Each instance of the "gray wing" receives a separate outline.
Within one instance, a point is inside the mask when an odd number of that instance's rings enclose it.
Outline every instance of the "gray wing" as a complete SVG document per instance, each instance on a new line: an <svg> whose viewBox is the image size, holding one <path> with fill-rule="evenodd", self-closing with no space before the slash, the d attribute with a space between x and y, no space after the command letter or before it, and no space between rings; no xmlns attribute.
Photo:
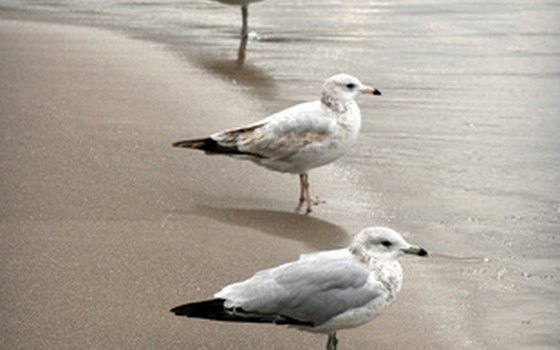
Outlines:
<svg viewBox="0 0 560 350"><path fill-rule="evenodd" d="M240 307L246 311L263 314L269 314L287 316L297 320L311 322L317 326L348 310L363 306L382 294L380 289L368 282L370 271L360 262L345 250L320 253L306 256L298 261L260 272L248 280L228 286L214 296L226 299L226 307Z"/></svg>
<svg viewBox="0 0 560 350"><path fill-rule="evenodd" d="M308 144L319 143L327 141L335 123L333 119L325 117L324 113L319 106L319 102L311 102L298 105L275 114L257 123L240 128L228 130L211 135L212 139L218 142L221 146L235 148L242 152L265 158L283 159L289 157L297 152Z"/></svg>

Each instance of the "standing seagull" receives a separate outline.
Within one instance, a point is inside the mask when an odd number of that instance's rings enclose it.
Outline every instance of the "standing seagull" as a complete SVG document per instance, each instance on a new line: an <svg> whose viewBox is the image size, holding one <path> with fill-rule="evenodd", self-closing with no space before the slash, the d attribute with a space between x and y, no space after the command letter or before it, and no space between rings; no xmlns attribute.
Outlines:
<svg viewBox="0 0 560 350"><path fill-rule="evenodd" d="M244 38L248 36L248 9L249 3L258 2L264 0L213 0L218 2L230 5L239 5L241 6L242 18L242 27L241 34L242 38Z"/></svg>
<svg viewBox="0 0 560 350"><path fill-rule="evenodd" d="M394 300L402 285L402 269L397 258L404 254L414 254L420 256L428 256L424 249L408 244L397 232L385 227L370 227L361 231L355 236L347 249L334 250L302 255L299 260L258 272L247 280L229 285L214 295L215 299L187 304L173 308L171 312L178 316L182 316L234 322L269 323L288 326L311 332L328 334L327 350L335 350L337 345L336 331L362 325L376 318Z"/></svg>
<svg viewBox="0 0 560 350"><path fill-rule="evenodd" d="M361 114L358 106L354 100L357 95L362 94L382 95L379 90L362 84L357 78L346 74L338 74L329 78L322 86L320 100L299 104L274 114L258 122L246 126L215 133L206 138L178 141L172 146L204 150L208 154L223 154L237 158L250 160L273 171L298 174L300 178L300 203L307 202L307 213L311 212L313 201L309 191L308 170L330 163L344 155L356 141L361 125Z"/></svg>

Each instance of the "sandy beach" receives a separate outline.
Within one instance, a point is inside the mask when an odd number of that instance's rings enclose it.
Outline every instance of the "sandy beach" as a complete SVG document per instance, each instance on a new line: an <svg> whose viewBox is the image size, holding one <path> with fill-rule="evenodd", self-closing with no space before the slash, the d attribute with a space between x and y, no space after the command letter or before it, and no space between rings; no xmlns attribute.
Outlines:
<svg viewBox="0 0 560 350"><path fill-rule="evenodd" d="M69 349L84 348L159 349L322 348L326 339L283 327L221 324L173 317L167 310L176 304L209 297L223 285L248 276L257 268L268 267L297 258L300 253L343 246L348 240L343 211L333 221L322 217L337 210L337 202L325 207L327 212L307 217L294 212L298 178L268 172L251 165L170 148L171 142L186 135L199 135L233 121L245 109L255 108L211 77L206 76L154 44L127 39L102 30L31 22L1 21L2 52L2 206L2 279L3 349ZM427 278L423 267L410 269L401 300L375 324L341 333L341 348L380 348L395 343L390 334L405 333L398 341L399 346L432 347L440 341L421 336L428 326L408 308L420 296L414 282ZM327 173L312 174L318 192L327 179Z"/></svg>
<svg viewBox="0 0 560 350"><path fill-rule="evenodd" d="M298 190L297 177L269 172L252 164L171 148L171 142L256 120L274 110L166 49L162 44L133 39L104 29L0 19L0 128L1 164L0 238L2 349L323 349L326 338L281 327L218 323L174 317L168 309L182 303L210 298L221 286L250 276L254 271L298 258L299 254L345 246L353 233L368 225L390 225L407 233L407 239L437 254L431 259L404 257L405 283L397 301L382 317L360 328L339 332L339 349L509 349L556 348L559 338L553 332L559 304L549 305L557 293L558 279L548 278L551 267L535 263L538 278L525 283L512 259L512 268L499 272L517 246L503 254L476 251L467 236L445 234L451 229L464 233L477 230L447 226L438 211L422 223L411 218L431 204L423 204L427 190L413 186L402 172L394 172L401 185L396 191L383 174L391 161L382 159L368 177L375 178L377 188L388 189L383 200L372 200L377 195L347 168L364 166L360 157L310 173L312 191L327 201L308 217L294 211ZM411 199L417 205L395 220L375 221L376 211L389 210ZM446 209L469 211L450 193ZM533 289L539 289L545 297L532 299ZM531 307L511 309L529 299ZM355 154L368 153L362 143ZM515 275L515 284L507 282L509 275Z"/></svg>

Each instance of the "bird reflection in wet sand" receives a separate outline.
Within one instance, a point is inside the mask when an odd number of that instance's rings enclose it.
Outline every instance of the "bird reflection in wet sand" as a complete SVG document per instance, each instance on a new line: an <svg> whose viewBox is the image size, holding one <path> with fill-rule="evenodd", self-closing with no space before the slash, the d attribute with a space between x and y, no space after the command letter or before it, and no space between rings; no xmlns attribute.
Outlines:
<svg viewBox="0 0 560 350"><path fill-rule="evenodd" d="M336 335L337 331L361 326L378 317L395 299L402 286L403 276L402 269L397 259L404 254L427 256L427 251L419 247L407 243L400 234L387 227L369 227L359 232L353 239L349 247L344 249L326 251L302 255L298 260L257 272L253 277L241 282L230 284L214 295L215 299L186 304L170 309L175 315L231 322L260 323L284 325L308 332L328 334L327 350L335 350L338 342Z"/></svg>
<svg viewBox="0 0 560 350"><path fill-rule="evenodd" d="M299 104L272 115L256 123L215 133L206 138L192 139L175 142L172 146L201 150L210 155L220 154L251 161L270 170L286 173L299 174L300 186L300 206L306 202L306 213L312 212L312 205L319 203L312 198L309 190L308 171L330 163L345 155L356 141L361 127L361 114L355 99L359 94L381 95L378 89L362 84L356 77L345 74L338 74L326 80L322 87L319 100Z"/></svg>
<svg viewBox="0 0 560 350"><path fill-rule="evenodd" d="M247 37L249 32L248 29L248 8L250 3L264 1L262 0L213 0L215 1L226 4L231 5L236 5L241 6L242 20L242 22L241 37L245 38Z"/></svg>
<svg viewBox="0 0 560 350"><path fill-rule="evenodd" d="M242 36L240 40L240 43L238 51L238 55L237 59L236 64L238 68L242 68L245 62L246 54L246 50L247 46L248 36Z"/></svg>

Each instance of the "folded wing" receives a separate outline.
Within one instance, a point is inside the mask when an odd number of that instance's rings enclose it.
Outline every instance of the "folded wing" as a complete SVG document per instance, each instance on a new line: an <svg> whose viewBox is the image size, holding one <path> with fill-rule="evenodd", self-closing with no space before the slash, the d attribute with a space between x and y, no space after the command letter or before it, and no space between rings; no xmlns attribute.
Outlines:
<svg viewBox="0 0 560 350"><path fill-rule="evenodd" d="M225 306L229 308L241 308L247 312L270 315L282 315L286 317L318 326L332 318L351 309L361 307L380 296L382 292L373 284L369 283L370 271L345 250L320 253L306 256L298 261L280 266L276 268L262 271L245 281L228 286L214 296L225 299Z"/></svg>
<svg viewBox="0 0 560 350"><path fill-rule="evenodd" d="M302 104L283 111L269 117L260 122L247 126L212 134L209 139L215 141L215 145L210 145L211 141L205 141L208 146L204 149L211 153L219 153L233 155L248 155L259 158L276 159L285 159L299 152L306 146L328 142L335 124L335 120L319 116L315 109L320 108L316 102Z"/></svg>

